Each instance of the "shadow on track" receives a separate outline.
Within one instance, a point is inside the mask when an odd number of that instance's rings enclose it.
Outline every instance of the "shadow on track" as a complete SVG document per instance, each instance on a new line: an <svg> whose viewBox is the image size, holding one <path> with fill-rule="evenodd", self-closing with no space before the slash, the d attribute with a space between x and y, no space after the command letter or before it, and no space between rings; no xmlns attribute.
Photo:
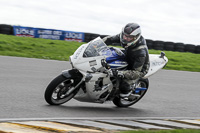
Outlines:
<svg viewBox="0 0 200 133"><path fill-rule="evenodd" d="M131 107L127 108L121 108L113 106L104 106L106 107L98 106L66 106L62 105L58 106L46 105L45 107L47 110L47 108L51 110L51 111L53 110L58 113L61 112L66 112L66 114L70 113L70 116L77 117L130 117L144 116L144 115L149 113L149 110L140 109Z"/></svg>

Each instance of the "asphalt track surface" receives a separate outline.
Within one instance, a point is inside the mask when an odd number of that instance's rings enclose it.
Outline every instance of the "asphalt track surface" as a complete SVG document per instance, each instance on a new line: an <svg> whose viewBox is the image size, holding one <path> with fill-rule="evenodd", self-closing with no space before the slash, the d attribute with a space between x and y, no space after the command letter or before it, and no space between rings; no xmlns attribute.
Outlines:
<svg viewBox="0 0 200 133"><path fill-rule="evenodd" d="M82 118L86 117L89 118L108 117L112 118L119 117L125 117L148 118L155 117L153 118L168 117L190 117L195 118L200 117L200 72L191 72L168 70L161 70L149 78L150 82L150 87L144 98L134 105L128 108L117 108L111 101L103 104L87 103L80 102L73 99L67 103L60 106L51 106L46 103L44 99L44 92L47 86L52 79L61 73L62 70L71 68L69 62L49 60L25 58L16 57L0 56L0 119L25 118L73 118Z"/></svg>

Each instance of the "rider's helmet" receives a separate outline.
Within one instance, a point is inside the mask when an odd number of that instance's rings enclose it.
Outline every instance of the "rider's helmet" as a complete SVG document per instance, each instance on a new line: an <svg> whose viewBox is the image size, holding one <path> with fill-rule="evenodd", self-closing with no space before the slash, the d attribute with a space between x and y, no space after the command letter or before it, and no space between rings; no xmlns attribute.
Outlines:
<svg viewBox="0 0 200 133"><path fill-rule="evenodd" d="M141 35L141 30L139 25L135 23L128 23L122 30L122 32L120 34L120 40L122 44L126 44L128 46L134 45L139 39Z"/></svg>

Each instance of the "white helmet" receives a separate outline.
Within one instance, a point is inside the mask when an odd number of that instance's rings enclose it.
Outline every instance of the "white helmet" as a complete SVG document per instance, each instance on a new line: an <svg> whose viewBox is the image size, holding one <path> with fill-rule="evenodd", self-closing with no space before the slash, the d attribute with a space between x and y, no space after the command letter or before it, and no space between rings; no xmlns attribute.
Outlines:
<svg viewBox="0 0 200 133"><path fill-rule="evenodd" d="M122 30L122 32L120 34L120 39L121 43L128 45L126 47L133 45L138 41L141 36L141 30L139 25L135 23L128 23Z"/></svg>

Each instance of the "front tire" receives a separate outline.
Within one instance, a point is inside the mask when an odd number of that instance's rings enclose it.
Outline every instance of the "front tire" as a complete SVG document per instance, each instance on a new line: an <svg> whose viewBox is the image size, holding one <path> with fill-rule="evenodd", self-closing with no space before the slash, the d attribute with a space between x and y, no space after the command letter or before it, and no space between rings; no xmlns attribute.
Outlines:
<svg viewBox="0 0 200 133"><path fill-rule="evenodd" d="M122 97L116 97L113 99L113 103L118 107L128 107L138 102L146 93L148 89L149 84L149 80L147 79L142 78L140 79L139 79L137 87L148 88L145 90L141 91L137 94L138 96L133 99L129 100L131 99L120 98ZM134 94L135 94L134 90L133 93Z"/></svg>
<svg viewBox="0 0 200 133"><path fill-rule="evenodd" d="M45 93L44 97L45 97L46 102L50 104L51 105L59 105L64 103L72 99L77 93L79 89L77 88L68 94L69 90L76 86L76 84L74 80L69 78L64 77L62 74L58 76L53 80L51 82L47 87Z"/></svg>

